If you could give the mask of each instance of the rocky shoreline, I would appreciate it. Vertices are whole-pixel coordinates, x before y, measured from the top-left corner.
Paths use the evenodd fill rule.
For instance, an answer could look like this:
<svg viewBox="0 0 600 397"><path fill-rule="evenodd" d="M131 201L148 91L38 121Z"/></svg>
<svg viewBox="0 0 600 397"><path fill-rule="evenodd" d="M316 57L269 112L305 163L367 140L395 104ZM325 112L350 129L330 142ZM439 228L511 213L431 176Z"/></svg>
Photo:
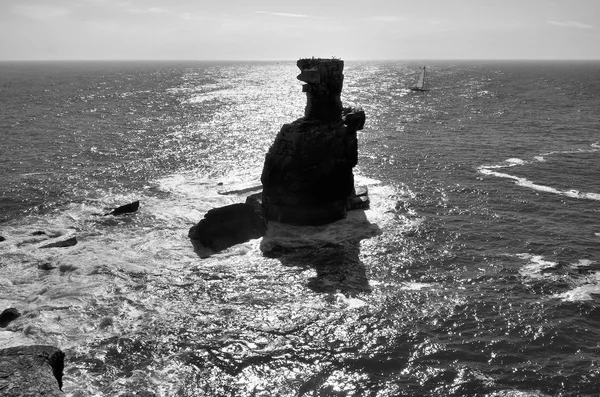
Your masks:
<svg viewBox="0 0 600 397"><path fill-rule="evenodd" d="M0 395L15 397L37 397L42 396L51 397L63 395L62 390L62 380L64 365L64 353L56 347L43 345L33 345L29 346L18 346L4 349L0 349Z"/></svg>
<svg viewBox="0 0 600 397"><path fill-rule="evenodd" d="M15 397L44 397L62 396L62 381L65 357L64 352L56 347L48 345L21 345L0 349L0 396ZM65 248L77 245L77 238L68 231L50 231L38 230L31 233L30 238L17 245L31 245L37 249ZM0 314L0 330L9 327L10 323L21 317L21 313L16 307L4 308ZM135 212L139 207L139 201L115 208L105 215L111 215L115 216ZM56 268L52 263L44 262L38 265L39 269L49 271ZM0 242L10 241L9 237L0 236ZM59 266L60 271L67 270Z"/></svg>

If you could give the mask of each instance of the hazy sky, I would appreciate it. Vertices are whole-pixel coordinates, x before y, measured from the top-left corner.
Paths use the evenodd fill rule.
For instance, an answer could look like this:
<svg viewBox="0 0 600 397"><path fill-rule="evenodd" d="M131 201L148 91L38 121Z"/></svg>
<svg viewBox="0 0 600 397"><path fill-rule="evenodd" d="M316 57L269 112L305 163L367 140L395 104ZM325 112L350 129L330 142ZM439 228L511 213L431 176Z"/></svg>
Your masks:
<svg viewBox="0 0 600 397"><path fill-rule="evenodd" d="M600 0L292 0L0 0L0 60L15 59L120 59L293 60L303 57L339 57L346 60L365 59L600 59Z"/></svg>

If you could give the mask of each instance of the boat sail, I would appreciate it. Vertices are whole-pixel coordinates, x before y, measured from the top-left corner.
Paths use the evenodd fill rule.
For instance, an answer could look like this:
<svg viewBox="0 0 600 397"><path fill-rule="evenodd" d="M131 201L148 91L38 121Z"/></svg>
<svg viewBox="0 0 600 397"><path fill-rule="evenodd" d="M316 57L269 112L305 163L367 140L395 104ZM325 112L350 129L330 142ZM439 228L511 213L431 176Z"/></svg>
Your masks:
<svg viewBox="0 0 600 397"><path fill-rule="evenodd" d="M420 73L419 78L415 86L409 88L413 91L429 91L426 87L426 68L424 65Z"/></svg>

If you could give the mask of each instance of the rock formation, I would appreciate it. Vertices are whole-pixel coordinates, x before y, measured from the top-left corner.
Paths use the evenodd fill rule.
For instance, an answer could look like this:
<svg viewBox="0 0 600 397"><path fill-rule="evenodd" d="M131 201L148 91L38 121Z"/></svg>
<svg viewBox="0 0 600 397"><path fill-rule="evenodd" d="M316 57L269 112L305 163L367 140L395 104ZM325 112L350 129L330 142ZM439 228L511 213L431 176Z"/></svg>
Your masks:
<svg viewBox="0 0 600 397"><path fill-rule="evenodd" d="M108 213L104 214L107 215L115 215L113 216L136 212L139 208L139 201L134 201L136 202L129 203L121 206L114 209Z"/></svg>
<svg viewBox="0 0 600 397"><path fill-rule="evenodd" d="M311 59L300 59L297 64L301 71L297 78L307 83L303 87L303 91L307 93L307 103L304 117L282 127L266 156L261 179L263 186L262 202L263 212L266 219L296 225L321 225L345 218L349 199L354 196L354 178L352 170L357 163L358 151L356 131L363 128L365 118L363 110L344 109L340 98L343 82L343 61L336 59Z"/></svg>
<svg viewBox="0 0 600 397"><path fill-rule="evenodd" d="M0 349L0 395L16 397L32 397L42 396L51 397L64 395L61 391L64 362L64 352L52 346L34 345L32 346L22 346Z"/></svg>
<svg viewBox="0 0 600 397"><path fill-rule="evenodd" d="M7 308L0 313L0 328L6 328L8 324L17 318L21 316L21 314L17 309L13 308Z"/></svg>
<svg viewBox="0 0 600 397"><path fill-rule="evenodd" d="M306 83L302 88L307 95L307 103L304 117L283 126L266 155L261 180L264 191L247 197L247 202L210 210L201 221L190 229L188 235L197 249L197 243L217 251L248 240L264 236L267 230L267 220L296 225L321 225L345 218L348 210L368 208L369 202L366 189L355 192L353 170L358 158L357 131L363 128L366 114L360 109L344 108L340 98L343 82L343 61L336 59L299 59L297 65L301 71L297 78Z"/></svg>
<svg viewBox="0 0 600 397"><path fill-rule="evenodd" d="M47 248L64 247L68 247L73 246L77 244L77 238L75 237L71 237L66 239L65 239L46 244L39 247L39 248L43 249Z"/></svg>
<svg viewBox="0 0 600 397"><path fill-rule="evenodd" d="M261 213L256 210L256 206L247 200L247 203L240 203L209 210L201 221L189 230L188 237L199 242L205 247L212 249L214 251L219 251L229 247L252 239L261 237L265 234L267 226Z"/></svg>

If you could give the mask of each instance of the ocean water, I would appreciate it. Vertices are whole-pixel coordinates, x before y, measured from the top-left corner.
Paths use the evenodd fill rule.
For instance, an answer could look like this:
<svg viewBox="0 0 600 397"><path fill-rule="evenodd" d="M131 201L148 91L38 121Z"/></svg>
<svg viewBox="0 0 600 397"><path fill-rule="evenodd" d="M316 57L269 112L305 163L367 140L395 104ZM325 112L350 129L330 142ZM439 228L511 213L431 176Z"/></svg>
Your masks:
<svg viewBox="0 0 600 397"><path fill-rule="evenodd" d="M243 201L248 194L259 191L264 155L282 125L303 116L306 101L294 62L0 62L0 237L0 310L15 307L23 315L0 330L0 347L28 344L53 344L67 353L63 390L66 396L596 396L600 388L600 62L428 62L431 92L410 93L421 63L399 62L346 62L342 103L363 107L368 118L359 134L359 163L355 170L356 181L370 189L371 209L350 212L347 219L321 227L293 227L272 223L268 235L209 256L193 249L186 232L211 208ZM140 211L120 218L103 216L110 208L140 199ZM297 248L295 252L275 259L262 256L261 249L275 242ZM74 235L79 243L70 247L41 249L42 245Z"/></svg>

